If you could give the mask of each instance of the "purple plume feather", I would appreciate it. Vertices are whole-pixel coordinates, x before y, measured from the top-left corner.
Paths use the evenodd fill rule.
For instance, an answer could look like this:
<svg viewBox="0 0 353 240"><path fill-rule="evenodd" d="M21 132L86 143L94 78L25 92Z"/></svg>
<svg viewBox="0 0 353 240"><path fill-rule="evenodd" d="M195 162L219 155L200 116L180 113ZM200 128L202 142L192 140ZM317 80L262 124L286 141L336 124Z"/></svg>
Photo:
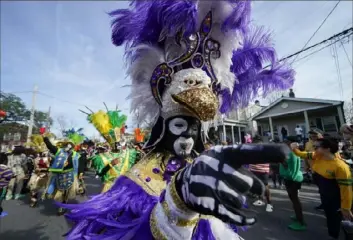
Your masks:
<svg viewBox="0 0 353 240"><path fill-rule="evenodd" d="M233 11L222 24L222 31L225 32L235 30L237 30L244 34L245 33L247 32L250 20L251 12L251 1L249 0L226 0L231 4L237 5L236 6L233 10Z"/></svg>
<svg viewBox="0 0 353 240"><path fill-rule="evenodd" d="M61 206L72 210L65 216L76 224L66 235L67 240L92 239L98 240L105 239L132 239L135 235L142 236L147 240L153 240L149 225L149 217L152 210L159 199L148 194L137 184L125 176L120 176L110 190L106 193L100 194L85 202L80 204L64 204L56 203Z"/></svg>
<svg viewBox="0 0 353 240"><path fill-rule="evenodd" d="M221 106L219 110L222 114L230 111L232 106L232 98L231 93L229 89L230 88L225 88L220 91L220 95L221 95L222 102Z"/></svg>
<svg viewBox="0 0 353 240"><path fill-rule="evenodd" d="M175 35L180 29L184 30L185 34L189 34L196 31L197 11L195 1L191 0L172 0L168 1L152 0L147 1L134 1L130 4L131 8L130 10L126 9L117 10L110 13L110 16L114 18L112 22L112 41L116 46L120 46L125 43L131 46L135 46L142 43L146 44L147 43L156 44L160 41L161 34L170 35Z"/></svg>
<svg viewBox="0 0 353 240"><path fill-rule="evenodd" d="M258 96L259 90L262 90L264 96L272 91L279 90L284 90L290 88L294 82L294 71L286 66L285 64L278 64L275 50L271 41L271 34L265 31L263 27L256 28L254 27L244 35L244 40L242 47L233 52L231 70L238 79L238 83L235 83L233 90L231 103L226 103L234 107L245 107L254 99ZM265 64L268 64L272 67L269 69L263 69Z"/></svg>
<svg viewBox="0 0 353 240"><path fill-rule="evenodd" d="M262 69L264 64L269 62L270 64L274 64L276 61L276 54L275 50L271 41L271 34L265 31L263 27L253 27L249 32L244 35L244 41L242 47L233 52L232 61L231 71L236 75L240 74L246 71L250 68L254 68L259 70Z"/></svg>
<svg viewBox="0 0 353 240"><path fill-rule="evenodd" d="M263 97L264 96L273 91L280 90L284 90L289 88L293 86L295 72L284 64L277 64L270 69L266 69L258 71L257 69L253 68L248 69L247 71L237 76L240 84L235 84L232 95L233 105L241 107L246 107L253 100L257 97L260 90L262 90Z"/></svg>

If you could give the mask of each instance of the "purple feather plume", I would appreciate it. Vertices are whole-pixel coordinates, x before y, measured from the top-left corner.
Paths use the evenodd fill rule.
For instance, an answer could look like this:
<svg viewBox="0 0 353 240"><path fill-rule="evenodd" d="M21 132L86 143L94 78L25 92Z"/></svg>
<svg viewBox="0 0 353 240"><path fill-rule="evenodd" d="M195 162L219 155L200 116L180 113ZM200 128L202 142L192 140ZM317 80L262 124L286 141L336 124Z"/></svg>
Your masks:
<svg viewBox="0 0 353 240"><path fill-rule="evenodd" d="M248 106L248 104L258 96L259 90L262 90L264 96L272 91L279 90L284 90L293 86L295 72L285 65L277 63L277 58L275 50L271 42L271 37L270 33L266 32L263 27L255 28L245 34L243 44L241 48L233 52L231 70L235 75L239 82L234 84L232 95L231 102L227 103L222 103L228 106L230 105L235 108L240 107L242 108ZM264 69L265 64L271 66L270 69Z"/></svg>
<svg viewBox="0 0 353 240"><path fill-rule="evenodd" d="M271 34L265 31L264 27L253 27L250 31L245 34L243 42L242 47L233 52L232 60L233 64L231 68L232 72L237 75L241 74L251 68L254 68L258 70L262 69L264 64L268 63L273 64L276 62L276 54L275 50L271 41Z"/></svg>
<svg viewBox="0 0 353 240"><path fill-rule="evenodd" d="M235 84L232 95L232 100L235 105L241 107L245 107L253 100L257 97L260 90L262 90L262 95L265 96L269 93L276 90L284 90L289 88L293 86L295 71L283 64L277 64L270 69L266 69L258 71L257 69L251 68L247 71L237 76L240 84Z"/></svg>
<svg viewBox="0 0 353 240"><path fill-rule="evenodd" d="M72 210L65 216L76 224L66 236L70 240L75 240L88 239L92 240L109 239L136 239L136 236L143 236L147 240L153 239L149 225L149 217L153 208L158 201L158 198L147 194L141 187L125 176L120 176L108 192L98 195L83 203L77 204L58 204L58 205Z"/></svg>
<svg viewBox="0 0 353 240"><path fill-rule="evenodd" d="M143 43L157 44L160 40L161 34L170 35L175 35L180 29L184 30L185 34L189 34L196 31L197 11L195 1L191 0L171 0L167 1L155 0L151 0L147 1L132 1L130 10L126 9L117 10L110 13L110 16L115 18L112 22L112 41L116 46L120 46L125 43L132 47Z"/></svg>
<svg viewBox="0 0 353 240"><path fill-rule="evenodd" d="M249 21L250 23L251 9L251 1L249 0L227 0L230 4L235 4L236 6L233 10L233 11L222 24L222 31L225 32L235 30L239 31L244 34L248 31Z"/></svg>

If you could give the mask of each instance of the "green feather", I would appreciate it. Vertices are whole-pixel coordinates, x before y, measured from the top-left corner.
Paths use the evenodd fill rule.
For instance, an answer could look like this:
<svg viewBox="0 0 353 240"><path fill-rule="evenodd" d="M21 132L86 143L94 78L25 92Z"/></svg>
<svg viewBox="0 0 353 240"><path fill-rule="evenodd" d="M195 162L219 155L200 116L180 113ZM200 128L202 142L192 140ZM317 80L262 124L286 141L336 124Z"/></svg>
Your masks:
<svg viewBox="0 0 353 240"><path fill-rule="evenodd" d="M122 128L124 123L126 122L127 118L127 116L123 114L120 114L121 111L117 110L119 111L108 111L108 113L107 113L109 117L110 122L113 128L113 129L119 127L117 128Z"/></svg>

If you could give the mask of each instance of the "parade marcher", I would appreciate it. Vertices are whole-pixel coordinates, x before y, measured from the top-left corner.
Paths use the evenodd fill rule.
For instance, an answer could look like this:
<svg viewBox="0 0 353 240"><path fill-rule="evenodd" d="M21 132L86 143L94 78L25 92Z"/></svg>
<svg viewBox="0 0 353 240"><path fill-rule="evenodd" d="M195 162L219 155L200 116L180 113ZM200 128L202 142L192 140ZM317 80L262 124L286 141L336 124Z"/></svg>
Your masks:
<svg viewBox="0 0 353 240"><path fill-rule="evenodd" d="M50 158L49 158L47 153L41 151L35 159L33 159L34 165L34 170L29 181L28 185L30 192L31 196L30 205L31 207L35 207L37 204L39 196L38 195L40 190L45 190L47 182L48 182L48 171L50 163Z"/></svg>
<svg viewBox="0 0 353 240"><path fill-rule="evenodd" d="M95 113L88 114L88 120L100 133L110 145L112 151L99 154L94 157L94 167L98 176L100 177L103 183L102 193L108 191L118 176L127 172L136 162L137 152L134 147L128 147L124 136L125 132L127 117L126 115L122 114L120 110L111 111L107 109L106 113L101 110Z"/></svg>
<svg viewBox="0 0 353 240"><path fill-rule="evenodd" d="M32 135L29 145L37 153L35 158L32 159L33 169L28 184L28 189L29 187L31 197L30 202L30 207L35 207L38 202L38 195L40 190L45 190L48 179L48 171L50 163L50 159L48 155L48 151L41 135Z"/></svg>
<svg viewBox="0 0 353 240"><path fill-rule="evenodd" d="M11 169L6 165L2 164L4 163L3 159L1 159L0 164L0 217L2 216L3 210L2 205L2 201L5 199L7 188L10 182L13 177L13 173Z"/></svg>
<svg viewBox="0 0 353 240"><path fill-rule="evenodd" d="M352 214L351 209L353 200L352 193L352 176L349 168L347 164L339 158L337 157L338 147L338 141L331 138L325 137L314 142L314 152L301 152L298 148L298 143L292 143L291 145L295 154L302 158L308 158L312 160L312 167L314 180L318 187L322 205L327 221L327 225L329 236L335 239L338 239L340 231L342 218L346 220L352 220Z"/></svg>
<svg viewBox="0 0 353 240"><path fill-rule="evenodd" d="M297 231L301 231L306 230L306 225L304 221L303 211L302 209L302 205L299 198L299 190L301 189L301 185L303 180L303 175L301 171L301 159L291 152L288 157L284 163L280 164L280 173L281 177L283 177L289 199L291 200L295 214L295 216L290 217L294 222L287 227L291 229ZM293 142L297 142L297 138L293 137L287 137L284 142L289 145Z"/></svg>
<svg viewBox="0 0 353 240"><path fill-rule="evenodd" d="M8 155L8 159L7 166L12 169L13 175L13 176L7 188L6 200L10 200L14 198L17 199L24 197L25 196L21 193L25 176L26 170L26 155L24 154L26 149L22 146L15 146L12 152Z"/></svg>
<svg viewBox="0 0 353 240"><path fill-rule="evenodd" d="M260 66L263 58L258 55L265 47L252 52L254 35L245 37L249 22L250 2L246 1L233 2L227 1L132 1L131 9L114 11L113 42L119 46L125 43L129 46L127 56L131 57L131 65L128 72L132 82L132 111L136 111L147 119L156 118L149 140L144 147L152 150L127 173L119 177L108 192L98 195L84 203L65 206L73 210L66 216L76 225L67 235L68 240L89 238L116 239L183 239L240 239L235 229L235 225L253 225L256 221L243 206L245 199L243 195L249 191L261 195L264 190L261 182L249 172L242 168L243 164L285 161L288 147L281 145L257 145L217 146L205 152L201 137L201 123L215 119L220 106L217 94L222 94L221 110L225 111L233 105L247 105L259 85L264 86L267 92L271 86L287 85L292 76L292 71L282 69L280 73L273 69L264 76ZM262 43L269 44L262 33L258 31L256 37ZM238 46L239 36L244 36L242 46ZM246 56L240 52L247 48Z"/></svg>
<svg viewBox="0 0 353 240"><path fill-rule="evenodd" d="M72 140L64 140L57 143L57 146L53 145L49 139L49 138L44 135L43 140L46 145L48 149L54 156L51 162L49 169L50 174L47 187L45 193L47 198L52 198L58 202L67 203L71 199L75 199L76 195L79 191L79 178L83 177L84 166L79 164L79 159L80 155L74 150L75 144ZM61 207L58 210L58 215L65 213L65 209Z"/></svg>

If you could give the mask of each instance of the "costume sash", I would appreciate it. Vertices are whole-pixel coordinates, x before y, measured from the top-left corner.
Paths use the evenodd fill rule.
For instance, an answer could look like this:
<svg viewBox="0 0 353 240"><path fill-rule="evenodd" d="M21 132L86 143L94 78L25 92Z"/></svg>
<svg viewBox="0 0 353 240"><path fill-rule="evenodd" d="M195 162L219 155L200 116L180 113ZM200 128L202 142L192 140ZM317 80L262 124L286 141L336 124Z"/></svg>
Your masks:
<svg viewBox="0 0 353 240"><path fill-rule="evenodd" d="M64 168L65 163L69 156L69 154L65 151L63 149L59 149L55 156L51 165L49 169L50 172L62 172Z"/></svg>

